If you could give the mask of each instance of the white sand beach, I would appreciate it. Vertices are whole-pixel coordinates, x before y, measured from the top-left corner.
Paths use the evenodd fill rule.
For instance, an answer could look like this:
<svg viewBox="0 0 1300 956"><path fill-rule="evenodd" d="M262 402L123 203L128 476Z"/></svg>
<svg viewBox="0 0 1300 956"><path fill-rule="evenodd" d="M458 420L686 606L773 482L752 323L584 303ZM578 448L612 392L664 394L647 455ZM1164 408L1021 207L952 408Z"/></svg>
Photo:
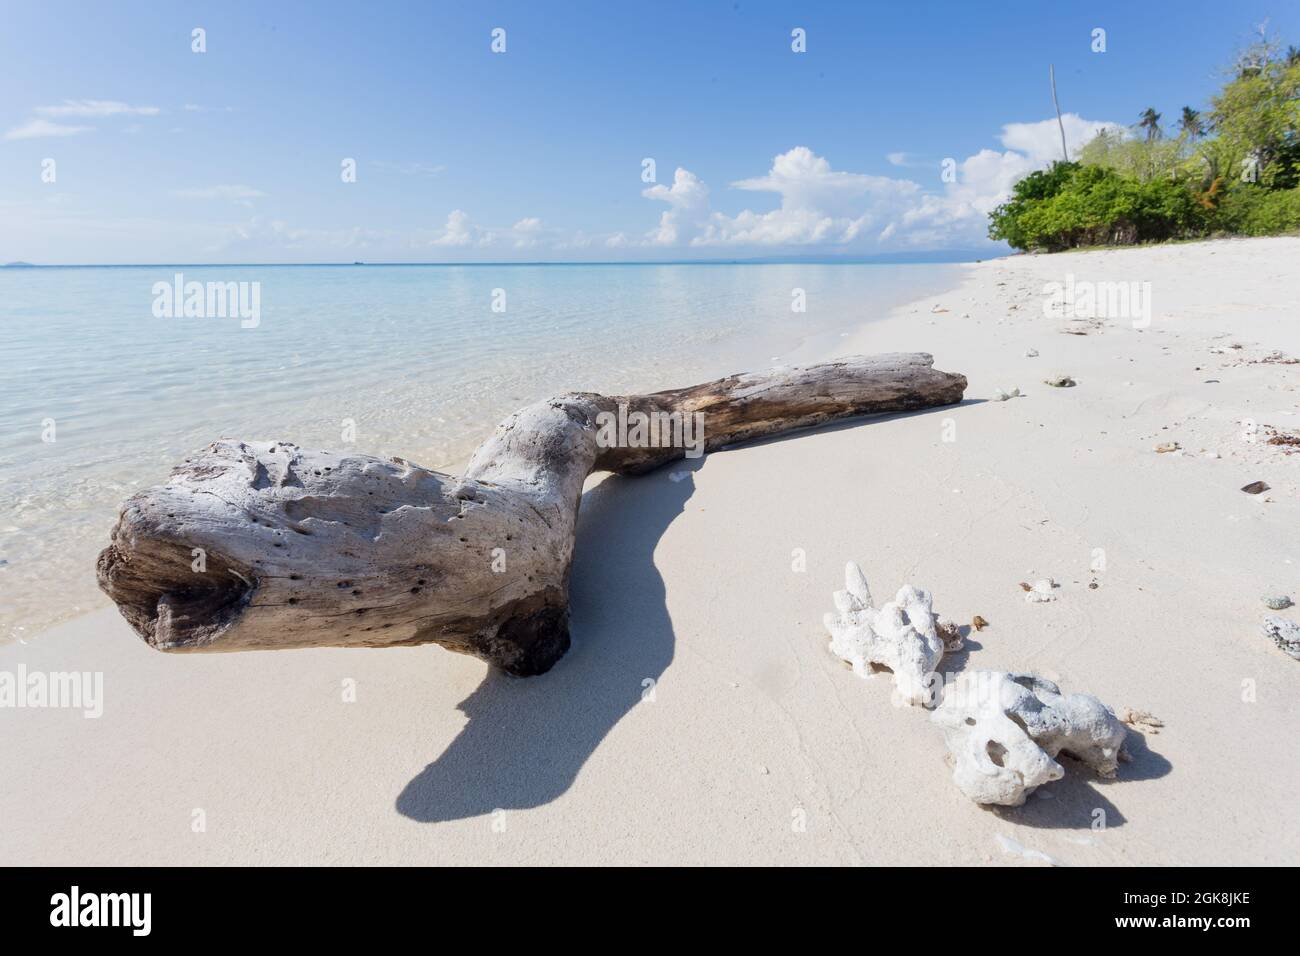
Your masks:
<svg viewBox="0 0 1300 956"><path fill-rule="evenodd" d="M0 712L0 864L920 864L1065 865L1300 864L1299 666L1260 634L1266 610L1265 593L1300 594L1300 453L1242 437L1249 425L1300 431L1300 335L1300 238L1269 238L1003 259L970 265L959 288L864 325L860 334L781 358L795 363L854 353L925 351L970 380L963 405L849 423L717 453L636 478L593 479L582 507L573 584L572 650L548 675L519 681L437 647L168 656L149 649L111 609L0 649L0 670L103 672L103 716L89 720L76 710L16 709ZM830 654L821 621L848 560L859 561L878 596L909 582L933 591L936 610L965 625L977 614L990 623L940 668L1030 670L1123 711L1146 711L1164 724L1129 736L1131 759L1108 781L1067 760L1066 778L1039 789L1022 809L981 809L954 787L941 735L922 709L893 706L888 674L863 681ZM1150 326L1115 320L1076 336L1043 313L1044 283L1074 281L1151 282ZM1060 585L1050 603L1027 603L1019 583L1051 577ZM1053 374L1071 375L1075 388L1043 384ZM995 389L1014 387L1021 397L991 402ZM1271 490L1254 496L1239 489L1261 479Z"/></svg>

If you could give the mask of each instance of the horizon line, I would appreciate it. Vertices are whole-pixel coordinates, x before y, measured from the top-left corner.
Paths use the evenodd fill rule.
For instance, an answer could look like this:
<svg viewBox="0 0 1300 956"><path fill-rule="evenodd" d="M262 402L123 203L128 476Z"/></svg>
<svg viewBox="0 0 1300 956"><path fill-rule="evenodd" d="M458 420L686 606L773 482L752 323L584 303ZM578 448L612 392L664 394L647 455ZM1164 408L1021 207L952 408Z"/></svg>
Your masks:
<svg viewBox="0 0 1300 956"><path fill-rule="evenodd" d="M0 264L0 269L123 268L294 267L452 267L533 266L630 266L653 265L772 265L787 264L844 265L867 264L962 264L1010 256L1016 253L998 250L982 253L971 250L935 251L925 252L832 257L771 257L641 260L492 260L456 261L374 261L262 262L59 263L35 263L19 260Z"/></svg>

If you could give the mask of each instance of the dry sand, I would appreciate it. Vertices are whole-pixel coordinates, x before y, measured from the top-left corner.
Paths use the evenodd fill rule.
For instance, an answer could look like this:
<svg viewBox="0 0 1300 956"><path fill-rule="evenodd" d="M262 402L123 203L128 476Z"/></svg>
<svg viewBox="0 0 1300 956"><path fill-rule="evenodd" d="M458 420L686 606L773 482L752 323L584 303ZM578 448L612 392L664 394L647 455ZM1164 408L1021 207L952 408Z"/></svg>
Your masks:
<svg viewBox="0 0 1300 956"><path fill-rule="evenodd" d="M169 657L147 649L110 610L0 650L0 669L103 671L106 704L99 720L62 710L0 710L0 864L405 863L1044 864L1300 864L1299 666L1260 636L1266 590L1300 596L1300 454L1241 440L1241 419L1300 429L1300 366L1258 361L1274 349L1300 356L1300 239L1278 238L999 260L970 266L960 289L907 307L832 346L837 353L924 349L971 381L963 406L846 425L712 455L637 479L595 481L583 505L573 586L573 650L548 676L519 682L436 647ZM968 802L951 783L941 738L923 711L892 706L888 675L862 681L829 655L820 621L848 558L860 561L878 596L907 581L933 590L938 610L964 623L978 613L991 624L942 667L1029 669L1123 709L1150 711L1164 728L1130 738L1134 760L1105 782L1076 765L1017 810L986 810ZM1042 286L1072 273L1077 280L1151 281L1154 307L1150 328L1119 321L1076 337L1042 314ZM1055 602L1028 605L1018 583L1051 576L1060 583ZM1041 384L1056 371L1074 376L1074 389ZM998 386L1025 393L1009 402L986 401ZM1273 490L1254 497L1238 489L1259 478ZM1154 446L1174 440L1188 453L1156 454ZM1106 569L1090 570L1100 547Z"/></svg>

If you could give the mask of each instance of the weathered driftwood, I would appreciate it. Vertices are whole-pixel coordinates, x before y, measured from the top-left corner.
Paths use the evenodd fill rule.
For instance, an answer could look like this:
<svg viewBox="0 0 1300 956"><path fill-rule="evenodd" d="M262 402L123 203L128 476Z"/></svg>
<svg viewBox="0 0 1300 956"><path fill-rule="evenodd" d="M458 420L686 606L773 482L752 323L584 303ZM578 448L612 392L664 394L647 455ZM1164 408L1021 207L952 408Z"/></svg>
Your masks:
<svg viewBox="0 0 1300 956"><path fill-rule="evenodd" d="M220 440L177 466L168 484L135 495L124 504L110 544L98 557L98 582L145 641L161 651L214 651L332 646L393 646L434 643L479 657L519 676L548 670L568 648L568 580L583 482L593 470L638 475L685 455L681 444L647 448L611 442L611 418L673 413L703 424L704 451L862 414L910 410L959 402L967 385L963 375L933 370L931 355L899 353L731 377L688 388L620 398L579 392L529 406L511 415L477 450L461 480L397 459L308 450L284 442Z"/></svg>

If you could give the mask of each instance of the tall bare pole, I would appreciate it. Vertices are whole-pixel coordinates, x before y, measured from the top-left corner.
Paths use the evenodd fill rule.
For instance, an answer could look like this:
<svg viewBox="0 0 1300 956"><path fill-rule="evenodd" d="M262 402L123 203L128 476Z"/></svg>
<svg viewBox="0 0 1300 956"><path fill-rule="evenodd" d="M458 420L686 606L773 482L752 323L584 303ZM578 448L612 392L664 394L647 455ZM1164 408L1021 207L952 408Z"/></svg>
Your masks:
<svg viewBox="0 0 1300 956"><path fill-rule="evenodd" d="M1057 97L1055 80L1054 75L1054 65L1049 65L1049 77L1051 85L1052 96L1060 130L1064 161L1069 162L1068 152L1062 118Z"/></svg>

